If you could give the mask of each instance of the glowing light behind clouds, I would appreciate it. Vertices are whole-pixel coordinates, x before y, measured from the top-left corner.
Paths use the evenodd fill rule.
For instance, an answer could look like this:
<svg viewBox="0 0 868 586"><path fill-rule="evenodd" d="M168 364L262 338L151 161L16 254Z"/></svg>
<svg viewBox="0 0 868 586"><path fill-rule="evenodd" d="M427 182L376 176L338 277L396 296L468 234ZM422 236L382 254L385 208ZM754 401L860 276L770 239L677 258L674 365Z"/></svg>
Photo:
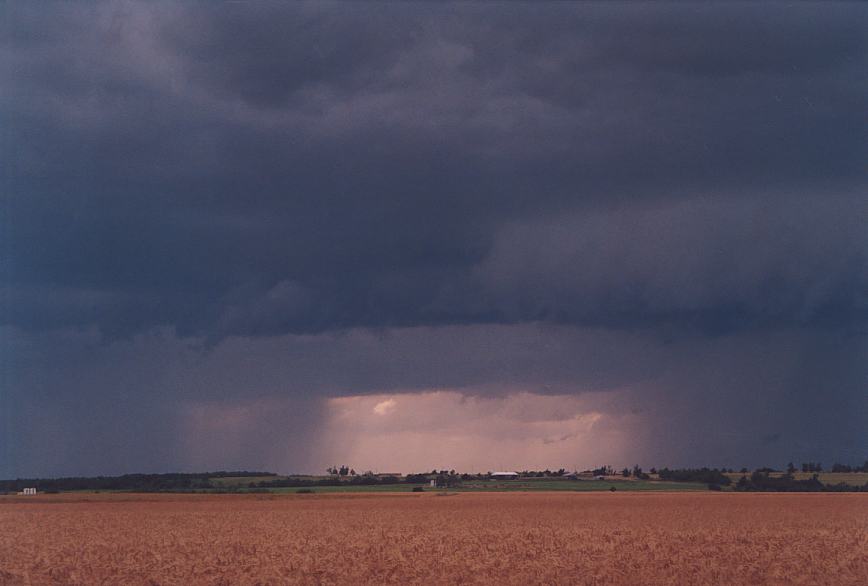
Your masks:
<svg viewBox="0 0 868 586"><path fill-rule="evenodd" d="M499 469L581 468L620 461L640 436L640 414L624 414L610 410L623 395L621 391L575 395L542 395L521 391L498 396L487 396L464 390L432 390L424 392L333 397L327 401L326 418L320 443L323 447L322 457L329 463L350 465L359 470L408 473L441 468L481 472Z"/></svg>

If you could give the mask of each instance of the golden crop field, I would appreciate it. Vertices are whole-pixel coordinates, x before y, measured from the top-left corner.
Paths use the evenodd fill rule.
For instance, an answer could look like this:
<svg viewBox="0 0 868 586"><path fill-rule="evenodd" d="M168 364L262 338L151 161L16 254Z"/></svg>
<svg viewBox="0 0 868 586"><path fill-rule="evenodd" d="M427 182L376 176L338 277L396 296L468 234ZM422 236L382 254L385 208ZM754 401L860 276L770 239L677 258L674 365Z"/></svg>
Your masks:
<svg viewBox="0 0 868 586"><path fill-rule="evenodd" d="M44 495L33 497L0 497L0 584L185 584L694 584L868 584L868 494L725 494L710 493L482 493L441 496L431 493L395 495Z"/></svg>

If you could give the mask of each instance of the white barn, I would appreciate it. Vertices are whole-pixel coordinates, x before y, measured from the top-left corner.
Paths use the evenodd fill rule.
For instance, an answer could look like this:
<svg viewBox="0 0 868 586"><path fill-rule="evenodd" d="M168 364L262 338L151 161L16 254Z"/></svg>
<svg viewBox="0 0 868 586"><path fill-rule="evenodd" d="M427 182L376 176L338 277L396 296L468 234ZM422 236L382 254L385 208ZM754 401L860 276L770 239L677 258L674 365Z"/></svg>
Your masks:
<svg viewBox="0 0 868 586"><path fill-rule="evenodd" d="M25 487L20 494L25 495L36 495L38 490L34 487Z"/></svg>
<svg viewBox="0 0 868 586"><path fill-rule="evenodd" d="M515 472L504 471L502 472L495 472L491 473L491 478L504 479L511 479L518 478L519 474Z"/></svg>

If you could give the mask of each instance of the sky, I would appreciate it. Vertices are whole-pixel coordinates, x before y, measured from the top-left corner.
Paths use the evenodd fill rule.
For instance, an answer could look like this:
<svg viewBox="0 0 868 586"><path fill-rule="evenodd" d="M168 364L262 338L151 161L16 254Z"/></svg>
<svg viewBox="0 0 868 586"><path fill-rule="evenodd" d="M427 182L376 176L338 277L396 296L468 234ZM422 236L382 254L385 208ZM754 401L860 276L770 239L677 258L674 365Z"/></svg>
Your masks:
<svg viewBox="0 0 868 586"><path fill-rule="evenodd" d="M236 469L321 473L332 464L383 472L658 466L783 466L790 460L859 463L868 458L868 140L868 7L863 3L664 4L590 3L41 3L7 2L0 22L0 478Z"/></svg>

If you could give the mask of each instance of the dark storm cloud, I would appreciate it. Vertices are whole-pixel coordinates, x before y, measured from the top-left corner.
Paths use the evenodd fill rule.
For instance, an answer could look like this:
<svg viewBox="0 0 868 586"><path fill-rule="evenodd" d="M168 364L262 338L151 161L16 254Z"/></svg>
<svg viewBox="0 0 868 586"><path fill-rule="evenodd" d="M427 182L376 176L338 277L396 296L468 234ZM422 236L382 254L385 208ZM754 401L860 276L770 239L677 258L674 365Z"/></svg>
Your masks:
<svg viewBox="0 0 868 586"><path fill-rule="evenodd" d="M783 462L836 459L859 462L868 448L864 432L868 397L863 391L868 370L866 338L793 329L715 337L678 333L661 342L659 334L527 324L400 328L385 331L351 330L335 333L226 339L209 350L163 329L108 343L95 331L34 334L7 329L1 332L5 356L3 409L0 413L0 477L28 474L89 474L173 469L266 468L279 471L320 471L324 465L319 433L325 417L322 398L373 393L394 394L454 390L467 397L506 396L516 392L561 396L585 394L609 395L609 415L639 417L641 424L625 431L636 439L618 464L671 465L780 466ZM576 465L591 466L600 462L582 460Z"/></svg>
<svg viewBox="0 0 868 586"><path fill-rule="evenodd" d="M859 198L826 196L820 205L799 197L790 197L786 205L776 206L766 201L716 197L694 198L667 205L558 215L533 222L520 222L499 232L489 256L477 267L477 276L507 316L536 315L538 319L580 323L599 322L620 327L657 324L692 325L712 332L797 325L831 326L859 331L868 316L868 252L864 228L868 219L868 203Z"/></svg>
<svg viewBox="0 0 868 586"><path fill-rule="evenodd" d="M868 10L858 4L788 5L420 4L11 4L4 6L0 52L2 192L0 256L1 474L236 466L317 470L307 439L322 418L322 397L449 387L482 394L521 391L552 394L629 389L631 399L618 407L648 416L648 464L667 453L673 463L780 464L774 458L864 457L866 333L868 326L868 209L864 168ZM209 427L209 420L223 418L230 428Z"/></svg>
<svg viewBox="0 0 868 586"><path fill-rule="evenodd" d="M642 203L645 210L629 221L646 226L695 198L748 199L766 210L757 229L769 238L821 240L831 227L809 222L834 194L838 211L863 217L864 105L864 10L854 6L775 8L644 8L559 6L541 12L519 4L494 13L479 7L364 7L245 5L223 7L122 4L8 8L4 35L5 205L7 322L31 329L96 323L107 333L129 333L165 323L182 332L213 335L319 331L344 327L516 321L595 315L594 322L625 319L587 294L525 312L523 269L503 257L502 234L517 223L526 235L547 218L568 214L579 223L603 209ZM854 299L863 293L864 281L827 273L821 261L768 291L789 296L806 279L832 279L827 304L839 303L844 316L864 314ZM612 244L601 227L582 253L553 247L545 252L564 271L596 264ZM724 253L697 238L690 267L679 267L698 277L743 256L743 249ZM664 299L667 320L706 311L715 316L741 299L683 299ZM498 288L495 302L476 274L494 261L518 286ZM829 255L848 251L856 267L865 267L865 239L854 233ZM724 275L724 289L762 289L766 275ZM537 276L536 288L562 290L570 278L559 271ZM630 265L620 280L640 289L657 286ZM631 295L612 280L594 284L598 297ZM771 297L749 308L749 319L763 321ZM715 211L731 204L714 204L699 211L699 221L715 223ZM799 264L798 250L781 251L777 264ZM657 319L654 307L639 307L636 323ZM777 311L776 320L803 321L794 311ZM649 229L636 247L654 247L655 234ZM739 230L740 218L721 218L731 230ZM776 217L794 217L795 228ZM663 288L677 288L679 274Z"/></svg>

